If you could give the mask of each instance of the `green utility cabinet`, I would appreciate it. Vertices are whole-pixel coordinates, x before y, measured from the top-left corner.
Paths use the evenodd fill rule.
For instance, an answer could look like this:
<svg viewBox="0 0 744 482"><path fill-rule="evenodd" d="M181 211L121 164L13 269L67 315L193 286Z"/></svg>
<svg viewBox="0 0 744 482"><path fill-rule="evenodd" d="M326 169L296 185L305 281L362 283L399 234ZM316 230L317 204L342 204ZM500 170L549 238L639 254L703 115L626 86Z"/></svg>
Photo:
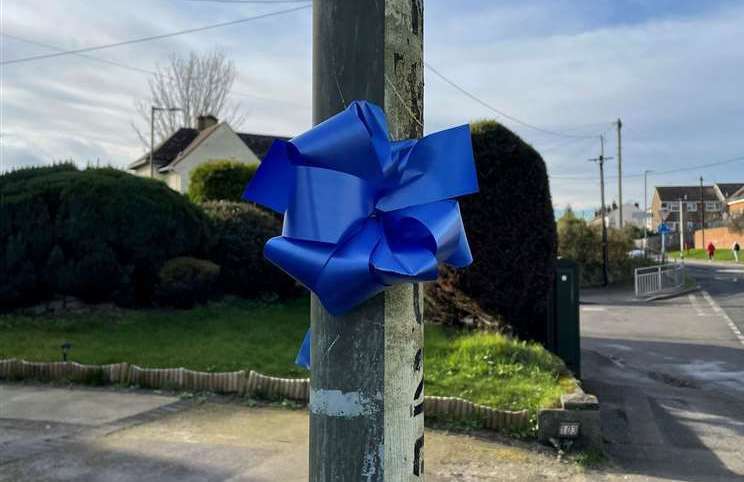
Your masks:
<svg viewBox="0 0 744 482"><path fill-rule="evenodd" d="M580 325L579 296L580 292L579 283L579 268L576 262L558 258L554 285L551 298L552 309L549 317L547 330L548 346L551 351L561 358L577 378L581 378Z"/></svg>

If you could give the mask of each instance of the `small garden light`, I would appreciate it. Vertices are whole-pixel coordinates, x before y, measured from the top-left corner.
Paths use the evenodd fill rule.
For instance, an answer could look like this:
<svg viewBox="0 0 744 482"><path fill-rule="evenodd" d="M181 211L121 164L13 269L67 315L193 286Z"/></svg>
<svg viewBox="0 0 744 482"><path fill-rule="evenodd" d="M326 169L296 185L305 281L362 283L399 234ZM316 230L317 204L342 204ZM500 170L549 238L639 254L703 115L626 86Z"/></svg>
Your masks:
<svg viewBox="0 0 744 482"><path fill-rule="evenodd" d="M63 360L64 361L66 362L68 358L68 353L72 346L72 345L69 341L65 341L61 346L62 350Z"/></svg>

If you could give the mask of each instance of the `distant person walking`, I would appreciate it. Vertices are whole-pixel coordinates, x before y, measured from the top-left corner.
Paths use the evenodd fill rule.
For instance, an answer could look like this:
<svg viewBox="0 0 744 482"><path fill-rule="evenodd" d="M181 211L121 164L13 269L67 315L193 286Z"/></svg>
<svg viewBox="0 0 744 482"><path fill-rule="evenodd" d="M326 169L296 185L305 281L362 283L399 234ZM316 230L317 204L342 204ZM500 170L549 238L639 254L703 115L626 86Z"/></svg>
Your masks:
<svg viewBox="0 0 744 482"><path fill-rule="evenodd" d="M735 258L735 262L737 263L739 262L739 258L740 246L738 242L739 241L735 241L732 248L733 253Z"/></svg>
<svg viewBox="0 0 744 482"><path fill-rule="evenodd" d="M711 262L713 260L715 253L716 248L712 242L709 242L707 249L709 262Z"/></svg>

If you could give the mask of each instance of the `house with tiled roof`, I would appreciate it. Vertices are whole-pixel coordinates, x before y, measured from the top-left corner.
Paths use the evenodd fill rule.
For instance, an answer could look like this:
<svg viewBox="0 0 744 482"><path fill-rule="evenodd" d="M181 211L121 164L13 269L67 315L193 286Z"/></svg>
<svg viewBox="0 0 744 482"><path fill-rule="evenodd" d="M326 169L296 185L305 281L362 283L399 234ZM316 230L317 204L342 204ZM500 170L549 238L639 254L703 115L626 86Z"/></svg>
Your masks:
<svg viewBox="0 0 744 482"><path fill-rule="evenodd" d="M697 186L692 186L657 186L654 191L651 206L652 227L655 231L660 224L664 223L673 231L677 231L682 227L687 231L701 228L704 219L706 228L722 221L726 206L725 200L721 199L717 185ZM684 226L680 226L680 222L684 222Z"/></svg>
<svg viewBox="0 0 744 482"><path fill-rule="evenodd" d="M149 151L127 167L136 175L161 179L171 188L182 193L187 192L192 171L201 164L214 160L230 160L248 163L258 163L264 156L275 139L288 140L284 137L235 132L227 122L219 122L215 116L205 115L197 118L197 128L181 128L156 146L152 156L153 160L151 168Z"/></svg>
<svg viewBox="0 0 744 482"><path fill-rule="evenodd" d="M721 225L729 216L744 212L744 183L717 183L712 185L702 186L697 185L683 186L659 186L655 188L651 205L652 226L655 230L663 222L674 232L680 229L680 219L684 220L684 228L689 231L702 228L703 218L705 223L705 228Z"/></svg>
<svg viewBox="0 0 744 482"><path fill-rule="evenodd" d="M744 184L739 189L729 196L727 200L728 211L730 215L735 216L744 216Z"/></svg>

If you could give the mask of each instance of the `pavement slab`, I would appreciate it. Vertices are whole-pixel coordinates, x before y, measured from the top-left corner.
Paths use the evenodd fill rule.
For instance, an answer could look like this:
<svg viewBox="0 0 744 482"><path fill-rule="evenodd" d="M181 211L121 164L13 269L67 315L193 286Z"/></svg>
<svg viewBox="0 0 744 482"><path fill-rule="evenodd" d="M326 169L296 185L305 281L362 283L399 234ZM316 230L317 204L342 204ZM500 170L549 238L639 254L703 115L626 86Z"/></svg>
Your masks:
<svg viewBox="0 0 744 482"><path fill-rule="evenodd" d="M258 481L297 482L307 480L309 419L306 410L248 406L244 400L225 397L176 401L171 397L140 391L64 388L18 384L0 384L0 406L5 406L5 413L19 417L0 419L0 482L56 481ZM531 481L558 480L577 481L630 480L612 470L600 472L585 469L570 461L558 461L554 450L485 431L466 434L426 429L426 480L434 482L475 481ZM45 415L14 407L19 399L36 399L42 394L52 400L65 400L64 412L52 411L47 418L61 419L60 413L71 413L76 423L41 420ZM111 403L126 408L118 417L101 415L110 411L102 405ZM30 406L47 407L39 402Z"/></svg>

